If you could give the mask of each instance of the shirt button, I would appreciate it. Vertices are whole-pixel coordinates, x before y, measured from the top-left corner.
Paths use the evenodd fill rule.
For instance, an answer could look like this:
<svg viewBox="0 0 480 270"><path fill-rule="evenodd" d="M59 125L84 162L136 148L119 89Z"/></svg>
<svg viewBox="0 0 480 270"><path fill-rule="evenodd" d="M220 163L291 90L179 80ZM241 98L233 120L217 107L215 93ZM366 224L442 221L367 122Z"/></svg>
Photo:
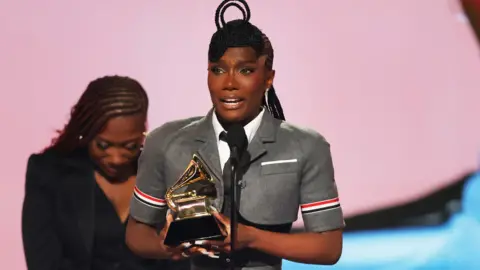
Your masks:
<svg viewBox="0 0 480 270"><path fill-rule="evenodd" d="M230 259L228 258L226 258L226 262L229 263L230 261Z"/></svg>

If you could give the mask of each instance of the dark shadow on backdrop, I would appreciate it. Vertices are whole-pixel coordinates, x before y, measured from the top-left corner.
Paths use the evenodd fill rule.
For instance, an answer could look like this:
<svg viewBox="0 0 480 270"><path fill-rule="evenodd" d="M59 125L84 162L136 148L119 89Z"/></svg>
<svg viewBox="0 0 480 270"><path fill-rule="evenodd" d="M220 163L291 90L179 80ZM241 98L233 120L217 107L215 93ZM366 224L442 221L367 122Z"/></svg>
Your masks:
<svg viewBox="0 0 480 270"><path fill-rule="evenodd" d="M419 199L396 206L364 214L347 217L345 221L347 225L345 231L375 230L380 229L387 229L424 226L434 226L443 224L449 220L451 216L461 210L461 202L464 186L466 182L475 173L469 172L461 177L453 183L423 197Z"/></svg>

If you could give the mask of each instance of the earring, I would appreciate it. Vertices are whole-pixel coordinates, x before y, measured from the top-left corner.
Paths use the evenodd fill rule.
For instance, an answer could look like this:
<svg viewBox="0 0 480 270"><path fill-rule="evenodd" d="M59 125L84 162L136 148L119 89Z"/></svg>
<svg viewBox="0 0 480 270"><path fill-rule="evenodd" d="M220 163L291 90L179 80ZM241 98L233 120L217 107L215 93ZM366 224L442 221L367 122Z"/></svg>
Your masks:
<svg viewBox="0 0 480 270"><path fill-rule="evenodd" d="M81 134L78 138L78 140L82 140L83 138L83 136Z"/></svg>

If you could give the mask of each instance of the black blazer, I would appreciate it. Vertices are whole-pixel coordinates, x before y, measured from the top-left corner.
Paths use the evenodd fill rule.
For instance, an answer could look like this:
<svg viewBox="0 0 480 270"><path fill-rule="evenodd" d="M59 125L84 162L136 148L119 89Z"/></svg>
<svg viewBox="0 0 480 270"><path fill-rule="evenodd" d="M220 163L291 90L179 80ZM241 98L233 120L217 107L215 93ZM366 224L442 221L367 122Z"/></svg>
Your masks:
<svg viewBox="0 0 480 270"><path fill-rule="evenodd" d="M48 151L42 154L32 154L28 161L26 180L26 189L22 215L22 235L27 265L29 270L90 270L94 237L94 194L95 188L94 167L86 152L79 152L67 157L60 157L52 151ZM181 269L176 267L168 268L166 261L151 261L155 266L151 269Z"/></svg>

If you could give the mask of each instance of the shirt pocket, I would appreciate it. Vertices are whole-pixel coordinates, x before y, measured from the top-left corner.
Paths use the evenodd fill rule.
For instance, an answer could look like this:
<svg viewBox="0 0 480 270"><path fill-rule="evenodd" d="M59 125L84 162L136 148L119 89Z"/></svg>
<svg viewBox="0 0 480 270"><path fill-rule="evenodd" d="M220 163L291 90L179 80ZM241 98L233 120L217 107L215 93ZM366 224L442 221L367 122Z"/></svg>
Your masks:
<svg viewBox="0 0 480 270"><path fill-rule="evenodd" d="M261 163L260 173L261 175L262 176L278 174L288 174L295 173L295 175L298 171L298 163L296 159L289 159L291 160L286 160L266 161Z"/></svg>

